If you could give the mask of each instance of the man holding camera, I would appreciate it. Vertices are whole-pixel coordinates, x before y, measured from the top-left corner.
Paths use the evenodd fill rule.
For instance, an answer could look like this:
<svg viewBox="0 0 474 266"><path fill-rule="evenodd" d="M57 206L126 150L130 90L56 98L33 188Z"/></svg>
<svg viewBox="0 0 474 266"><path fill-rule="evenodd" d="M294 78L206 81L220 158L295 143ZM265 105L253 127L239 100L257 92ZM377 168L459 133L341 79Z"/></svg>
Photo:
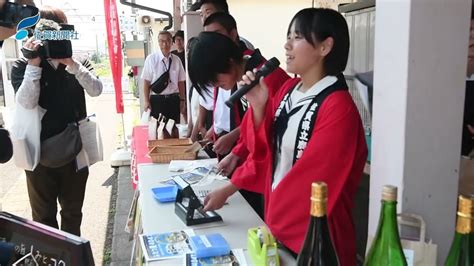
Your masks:
<svg viewBox="0 0 474 266"><path fill-rule="evenodd" d="M91 72L92 68L87 60L81 63L75 59L71 59L72 52L70 40L36 40L32 37L25 44L22 50L25 57L15 62L11 72L13 86L16 92L16 102L24 108L32 109L38 106L46 110L41 122L41 157L40 162L33 171L26 171L28 193L32 210L33 220L53 227L58 228L57 215L57 201L61 207L61 230L80 236L80 227L82 219L82 208L89 171L87 167L80 168L76 159L82 147L71 146L71 139L78 140L77 122L83 120L87 115L84 89L92 97L100 96L102 90L102 82ZM40 15L47 25L52 25L56 23L63 28L73 27L67 24L67 19L63 11L55 8L46 7L40 11ZM37 31L40 27L41 19L36 26Z"/></svg>
<svg viewBox="0 0 474 266"><path fill-rule="evenodd" d="M171 53L172 37L171 33L167 31L161 31L158 36L160 51L152 54L147 57L145 61L142 76L144 83L144 88L145 110L150 109L153 117L158 118L160 114L179 123L180 121L180 112L185 115L186 108L185 104L186 100L185 91L185 72L183 66L179 57Z"/></svg>

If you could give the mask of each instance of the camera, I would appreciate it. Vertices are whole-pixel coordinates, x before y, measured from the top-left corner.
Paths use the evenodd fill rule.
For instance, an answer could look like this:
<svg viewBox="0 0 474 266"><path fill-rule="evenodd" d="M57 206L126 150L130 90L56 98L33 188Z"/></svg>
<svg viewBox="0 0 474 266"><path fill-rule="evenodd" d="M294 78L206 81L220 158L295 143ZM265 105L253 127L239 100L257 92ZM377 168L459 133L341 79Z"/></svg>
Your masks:
<svg viewBox="0 0 474 266"><path fill-rule="evenodd" d="M20 21L26 18L34 16L38 14L39 10L35 6L22 5L14 3L9 2L5 2L0 8L0 26L11 28L15 27Z"/></svg>
<svg viewBox="0 0 474 266"><path fill-rule="evenodd" d="M52 40L47 39L42 41L42 44L39 50L40 55L47 59L49 58L54 59L68 58L72 57L72 48L71 41L66 39ZM74 26L69 24L60 24L60 31L74 31Z"/></svg>
<svg viewBox="0 0 474 266"><path fill-rule="evenodd" d="M67 40L46 40L44 41L43 41L42 45L39 50L40 55L41 55L46 59L57 59L68 58L72 57L72 48L71 41Z"/></svg>
<svg viewBox="0 0 474 266"><path fill-rule="evenodd" d="M35 28L34 34L37 39L41 41L41 45L38 51L34 51L24 48L21 49L21 50L26 59L32 59L40 56L45 59L57 59L68 58L72 57L72 47L71 42L68 38L64 39L63 33L74 32L74 26L69 24L58 24L58 26L53 28L44 27L40 26ZM52 36L56 36L53 40Z"/></svg>

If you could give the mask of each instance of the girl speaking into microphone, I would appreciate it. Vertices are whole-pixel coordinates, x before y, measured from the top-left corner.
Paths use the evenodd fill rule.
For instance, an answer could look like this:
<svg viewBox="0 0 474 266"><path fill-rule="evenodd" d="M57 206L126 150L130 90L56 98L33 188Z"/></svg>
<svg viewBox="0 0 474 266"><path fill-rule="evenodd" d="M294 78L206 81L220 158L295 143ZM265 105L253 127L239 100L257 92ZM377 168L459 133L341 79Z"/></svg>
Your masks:
<svg viewBox="0 0 474 266"><path fill-rule="evenodd" d="M349 36L347 24L342 15L332 9L308 8L298 12L291 21L287 33L287 40L285 44L287 71L296 74L300 77L288 80L276 93L273 97L269 97L268 88L263 80L245 95L251 106L248 112L248 118L241 132L250 153L245 162L235 170L230 184L210 193L205 201L205 210L211 210L222 207L227 198L240 188L263 193L265 201L265 221L272 233L280 243L296 255L301 249L309 220L310 208L311 184L316 181L324 181L328 186L327 214L332 237L341 265L356 265L355 232L352 219L352 210L354 198L367 156L367 150L362 123L357 109L349 93L343 74L348 59L349 47ZM255 77L254 72L248 71L242 78L242 84L250 84Z"/></svg>

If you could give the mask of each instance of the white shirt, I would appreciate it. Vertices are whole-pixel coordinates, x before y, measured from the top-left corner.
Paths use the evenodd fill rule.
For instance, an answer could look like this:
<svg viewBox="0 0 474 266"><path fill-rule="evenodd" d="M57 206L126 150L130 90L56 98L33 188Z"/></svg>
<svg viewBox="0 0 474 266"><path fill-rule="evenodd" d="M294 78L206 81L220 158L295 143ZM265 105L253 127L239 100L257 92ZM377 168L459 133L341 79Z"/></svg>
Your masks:
<svg viewBox="0 0 474 266"><path fill-rule="evenodd" d="M209 111L213 111L214 105L214 96L213 98L214 90L214 86L206 86L207 90L201 90L202 95L199 95L199 104L207 110Z"/></svg>
<svg viewBox="0 0 474 266"><path fill-rule="evenodd" d="M230 108L224 103L230 98L231 92L231 90L226 90L219 87L217 98L215 105L214 114L214 131L216 134L220 134L224 131L226 132L230 132Z"/></svg>
<svg viewBox="0 0 474 266"><path fill-rule="evenodd" d="M288 113L295 108L299 106L303 106L300 110L291 116L288 121L287 130L284 132L281 144L281 149L280 153L277 153L275 159L277 163L275 169L274 180L272 186L272 190L274 190L287 173L291 170L293 163L295 145L299 126L302 119L309 105L315 96L319 94L321 91L335 83L338 79L334 76L327 76L322 79L305 92L302 92L297 89L293 90L285 107ZM295 87L297 88L301 87L301 82Z"/></svg>
<svg viewBox="0 0 474 266"><path fill-rule="evenodd" d="M192 96L190 102L190 107L192 123L194 125L196 125L197 117L198 119L199 107L199 95L197 91L193 88Z"/></svg>
<svg viewBox="0 0 474 266"><path fill-rule="evenodd" d="M186 77L184 69L179 57L171 53L170 53L169 57L165 58L160 50L158 52L151 54L146 58L143 69L141 78L148 81L152 84L168 69L169 60L170 56L172 60L169 75L170 73L170 81L167 88L162 91L161 95L165 95L170 94L179 93L178 82L185 81ZM150 91L150 94L155 94L154 92Z"/></svg>
<svg viewBox="0 0 474 266"><path fill-rule="evenodd" d="M245 44L247 48L251 50L255 50L255 48L252 43L251 43L246 39L240 36L239 37L240 41L241 41Z"/></svg>

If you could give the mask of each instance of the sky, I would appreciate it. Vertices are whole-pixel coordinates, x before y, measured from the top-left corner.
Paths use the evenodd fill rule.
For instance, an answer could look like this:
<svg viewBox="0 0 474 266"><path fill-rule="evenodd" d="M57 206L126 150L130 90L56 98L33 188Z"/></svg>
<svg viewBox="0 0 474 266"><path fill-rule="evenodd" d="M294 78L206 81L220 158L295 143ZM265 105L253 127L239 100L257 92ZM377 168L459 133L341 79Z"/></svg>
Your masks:
<svg viewBox="0 0 474 266"><path fill-rule="evenodd" d="M76 30L79 34L79 40L73 40L73 50L83 52L87 51L92 52L96 50L100 53L106 53L106 29L104 15L104 7L103 0L67 0L63 1L59 0L34 0L37 6L46 5L57 7L65 11L69 24L73 24ZM171 12L173 0L136 0L137 4L143 5L169 12ZM119 16L123 15L127 19L134 20L132 16L131 8L120 3L120 0L116 0ZM139 14L153 14L148 12L139 11Z"/></svg>

